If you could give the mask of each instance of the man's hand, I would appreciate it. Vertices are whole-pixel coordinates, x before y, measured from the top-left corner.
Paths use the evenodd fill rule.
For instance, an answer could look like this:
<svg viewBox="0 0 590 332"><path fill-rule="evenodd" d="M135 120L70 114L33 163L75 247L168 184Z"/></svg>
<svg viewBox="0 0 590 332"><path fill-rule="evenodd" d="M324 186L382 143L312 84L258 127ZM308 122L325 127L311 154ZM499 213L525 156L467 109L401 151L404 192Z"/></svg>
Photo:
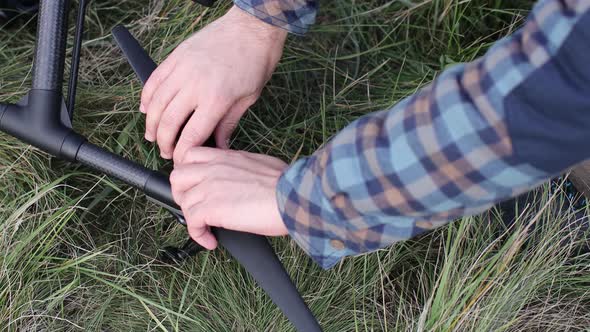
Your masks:
<svg viewBox="0 0 590 332"><path fill-rule="evenodd" d="M227 148L230 136L242 115L257 100L264 85L272 74L281 56L287 32L279 28L267 24L234 6L223 16L181 43L151 75L142 92L140 110L147 115L145 139L158 142L162 158L170 159L173 155L175 163L179 163L188 149L202 144L215 130L215 139L218 147ZM185 121L186 125L178 139L178 134Z"/></svg>
<svg viewBox="0 0 590 332"><path fill-rule="evenodd" d="M180 164L176 164L170 178L174 199L181 208L187 222L189 234L194 240L207 249L214 249L217 245L217 241L210 231L209 226L217 227L270 236L286 235L288 232L279 213L275 195L277 182L286 164L280 160L269 156L238 151L203 147L196 147L188 150Z"/></svg>

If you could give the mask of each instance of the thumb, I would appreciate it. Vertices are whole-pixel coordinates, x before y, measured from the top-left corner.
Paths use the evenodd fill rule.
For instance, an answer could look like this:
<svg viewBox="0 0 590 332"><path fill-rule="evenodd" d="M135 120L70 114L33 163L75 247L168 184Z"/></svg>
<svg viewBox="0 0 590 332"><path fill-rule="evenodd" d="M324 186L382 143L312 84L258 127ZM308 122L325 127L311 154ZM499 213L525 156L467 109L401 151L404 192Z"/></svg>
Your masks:
<svg viewBox="0 0 590 332"><path fill-rule="evenodd" d="M225 149L229 149L229 141L242 116L248 109L256 100L256 97L245 97L240 100L233 105L228 112L220 121L214 132L216 144L219 148Z"/></svg>

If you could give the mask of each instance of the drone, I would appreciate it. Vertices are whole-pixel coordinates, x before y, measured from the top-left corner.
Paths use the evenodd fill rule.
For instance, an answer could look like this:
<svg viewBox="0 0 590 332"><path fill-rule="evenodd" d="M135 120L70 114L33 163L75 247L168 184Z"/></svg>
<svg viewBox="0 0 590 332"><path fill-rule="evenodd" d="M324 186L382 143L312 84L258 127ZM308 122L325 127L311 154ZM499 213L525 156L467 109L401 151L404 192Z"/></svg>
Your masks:
<svg viewBox="0 0 590 332"><path fill-rule="evenodd" d="M40 0L39 4L32 86L28 93L16 104L0 104L0 130L51 155L70 162L84 165L98 172L117 179L145 193L147 198L170 212L179 223L186 226L186 222L180 209L173 199L168 175L147 168L135 162L115 154L89 142L72 127L85 13L88 0L80 0L77 16L70 77L68 84L67 101L62 94L64 75L69 0ZM213 232L221 246L227 250L255 280L281 310L298 331L321 331L321 327L303 299L265 237L258 235L213 227ZM120 25L111 30L117 44L143 85L158 66L126 28ZM182 248L164 248L161 260L171 262L180 262L204 249L189 238ZM200 0L201 4L210 6L214 1ZM205 145L216 147L211 138Z"/></svg>

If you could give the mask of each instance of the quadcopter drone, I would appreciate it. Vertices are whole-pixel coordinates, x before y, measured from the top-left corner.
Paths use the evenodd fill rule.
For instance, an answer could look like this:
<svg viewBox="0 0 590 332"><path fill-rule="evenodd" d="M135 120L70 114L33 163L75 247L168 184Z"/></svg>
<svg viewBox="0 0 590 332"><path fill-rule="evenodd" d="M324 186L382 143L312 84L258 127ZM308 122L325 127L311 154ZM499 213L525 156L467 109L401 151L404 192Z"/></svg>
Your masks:
<svg viewBox="0 0 590 332"><path fill-rule="evenodd" d="M31 90L16 104L0 104L0 130L52 155L68 161L80 163L99 172L115 178L144 192L149 199L169 211L179 223L186 225L180 209L173 199L168 176L112 153L89 142L72 128L72 123L85 12L88 0L79 0L79 4L67 100L62 96L69 4L69 0L40 0L39 4L36 43ZM213 230L219 242L251 275L292 323L298 331L321 331L319 324L304 301L265 237L252 234L219 228ZM143 85L157 66L137 41L124 26L117 26L112 31L115 40ZM162 260L178 262L204 249L190 239L182 248L166 248L163 252ZM213 1L199 0L202 5L212 5ZM212 139L207 144L213 147Z"/></svg>

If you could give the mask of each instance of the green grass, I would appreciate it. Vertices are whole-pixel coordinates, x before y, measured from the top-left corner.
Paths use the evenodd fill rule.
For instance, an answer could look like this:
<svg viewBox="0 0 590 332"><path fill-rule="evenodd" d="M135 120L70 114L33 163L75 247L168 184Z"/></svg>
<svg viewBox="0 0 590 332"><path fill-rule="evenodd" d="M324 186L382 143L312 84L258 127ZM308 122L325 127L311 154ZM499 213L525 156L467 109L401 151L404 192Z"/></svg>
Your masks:
<svg viewBox="0 0 590 332"><path fill-rule="evenodd" d="M158 247L183 242L185 231L135 190L84 168L60 161L1 133L0 150L0 331L294 331L290 324L244 271L223 251L202 254L176 267L157 262ZM559 210L564 198L542 189L535 204L524 208L512 228L503 227L497 210L461 220L419 238L363 256L349 258L327 272L320 269L290 240L274 239L273 246L326 331L466 330L471 331L582 331L590 326L590 256L578 250L588 241L588 235L572 232L573 213ZM495 41L520 27L533 1L348 1L323 1L317 27L306 38L290 38L282 61L259 101L241 123L231 145L235 148L275 155L287 161L311 153L348 122L365 113L386 108L430 82L444 67L479 57ZM132 1L92 1L89 9L74 127L95 143L154 168L168 169L170 165L160 160L154 146L143 140L144 119L137 110L140 86L113 43L109 31L115 24L125 23L159 62L182 40L227 10L228 2L220 1L217 8L205 10L186 1ZM30 80L35 24L31 22L0 31L0 100L14 102L27 91Z"/></svg>

